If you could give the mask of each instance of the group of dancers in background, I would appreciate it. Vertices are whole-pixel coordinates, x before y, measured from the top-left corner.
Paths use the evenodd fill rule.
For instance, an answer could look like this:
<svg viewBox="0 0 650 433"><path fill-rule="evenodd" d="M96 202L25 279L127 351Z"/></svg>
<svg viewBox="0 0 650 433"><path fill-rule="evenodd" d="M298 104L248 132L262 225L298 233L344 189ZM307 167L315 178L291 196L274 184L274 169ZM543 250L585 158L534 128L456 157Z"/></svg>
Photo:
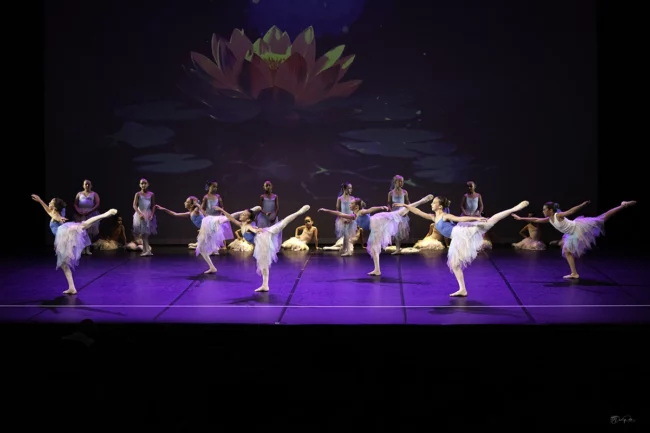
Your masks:
<svg viewBox="0 0 650 433"><path fill-rule="evenodd" d="M529 206L529 201L523 201L511 208L497 213L488 218L483 216L484 203L473 182L467 182L468 191L461 200L461 213L458 217L449 211L450 201L446 197L429 195L411 203L402 175L392 179L386 206L367 207L364 201L352 195L352 184L342 183L335 210L322 208L317 211L334 216L338 242L333 246L324 249L339 249L343 258L352 255L354 242L360 242L371 256L374 267L368 275L381 276L380 255L382 251L400 254L427 249L441 250L447 247L447 265L458 281L458 290L449 295L453 297L467 297L463 272L486 246L486 234L498 222L509 216L528 223L521 232L528 237L512 246L523 249L545 249L540 239L538 224L549 223L563 235L560 245L571 271L567 279L579 279L574 261L595 245L596 238L604 233L604 224L611 216L637 202L628 201L596 217L578 217L573 220L568 218L588 205L588 201L562 212L557 203L547 202L542 207L543 218L535 218L531 212L526 219L515 214ZM210 257L227 248L243 251L252 251L262 283L257 292L269 292L269 271L280 249L309 250L308 244L313 242L318 250L318 230L310 216L304 217L305 224L295 229L295 236L282 243L282 231L294 220L309 211L310 206L306 205L283 219L279 218L279 200L270 181L266 181L258 206L230 214L226 211L216 181L206 182L206 195L201 200L191 195L184 202L185 211L180 213L172 211L157 204L155 194L149 190L149 182L143 178L133 201L133 228L134 242L128 243L121 217L117 217L117 226L109 238L96 241L94 245L101 249L115 249L121 243L128 248L141 251L141 256L153 256L148 237L157 234L156 209L173 216L189 219L198 230L197 241L189 245L208 265L207 275L218 271ZM98 236L100 220L117 214L116 208L99 214L100 199L89 180L84 180L82 191L76 195L74 205L76 222L69 222L66 217L66 203L58 197L46 204L37 194L31 198L40 203L50 218L50 228L55 237L56 269L61 268L69 285L64 294L77 294L71 271L79 264L81 254L91 254L91 237ZM412 248L402 248L403 242L409 238L409 212L431 221L429 233ZM431 213L424 212L417 207L431 201ZM233 234L231 223L238 228Z"/></svg>

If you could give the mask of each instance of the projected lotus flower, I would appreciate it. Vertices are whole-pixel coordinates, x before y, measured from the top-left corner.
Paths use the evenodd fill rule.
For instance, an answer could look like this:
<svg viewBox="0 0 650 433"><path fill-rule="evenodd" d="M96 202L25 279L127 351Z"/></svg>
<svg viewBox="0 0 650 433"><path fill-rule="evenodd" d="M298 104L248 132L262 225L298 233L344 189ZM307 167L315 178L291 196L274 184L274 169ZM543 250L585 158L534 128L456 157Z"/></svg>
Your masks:
<svg viewBox="0 0 650 433"><path fill-rule="evenodd" d="M313 27L309 27L297 36L292 43L287 33L273 26L263 37L252 43L242 30L234 29L229 42L214 35L211 44L214 61L199 53L191 52L194 69L187 70L192 80L181 87L196 99L211 108L212 116L219 120L236 122L250 119L263 112L284 116L296 116L295 110L314 106L323 101L335 98L347 98L362 84L360 80L340 82L354 61L355 55L342 56L345 46L341 45L332 49L317 60Z"/></svg>

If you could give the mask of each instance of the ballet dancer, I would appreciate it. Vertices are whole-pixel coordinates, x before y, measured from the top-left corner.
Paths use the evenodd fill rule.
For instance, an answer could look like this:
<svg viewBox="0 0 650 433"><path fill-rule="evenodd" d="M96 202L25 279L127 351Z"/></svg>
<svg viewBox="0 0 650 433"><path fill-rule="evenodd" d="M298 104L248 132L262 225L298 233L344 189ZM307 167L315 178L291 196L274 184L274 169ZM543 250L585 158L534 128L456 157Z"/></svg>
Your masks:
<svg viewBox="0 0 650 433"><path fill-rule="evenodd" d="M320 208L318 212L323 212L331 214L340 219L345 219L354 222L360 216L370 214L370 235L367 242L367 250L373 259L374 269L367 275L376 276L381 276L379 254L387 247L398 232L403 216L408 213L408 209L404 208L397 209L390 211L388 207L373 207L366 209L361 209L362 199L355 199L352 203L351 214L346 214L332 210ZM413 204L415 206L422 204L433 199L432 194Z"/></svg>
<svg viewBox="0 0 650 433"><path fill-rule="evenodd" d="M541 231L540 231L537 223L533 222L529 222L526 226L523 227L519 233L524 238L519 242L511 244L515 249L532 250L545 250L546 246L541 240ZM534 218L534 213L528 213L528 218Z"/></svg>
<svg viewBox="0 0 650 433"><path fill-rule="evenodd" d="M571 273L562 278L569 279L578 279L579 275L576 269L575 258L579 258L595 245L597 237L604 233L604 224L610 217L624 209L634 205L637 201L623 201L621 205L606 212L596 217L586 217L580 216L573 220L566 218L579 211L591 202L587 201L564 212L559 209L559 204L552 202L548 202L543 205L544 218L522 218L513 213L513 217L517 220L535 223L549 223L564 235L561 240L562 254L568 262Z"/></svg>
<svg viewBox="0 0 650 433"><path fill-rule="evenodd" d="M74 207L76 212L75 217L75 222L81 222L98 215L99 214L98 209L100 205L100 198L98 194L92 190L92 182L86 179L83 183L83 190L77 193L74 203ZM86 230L91 241L99 235L99 223L95 223ZM92 255L91 248L89 245L81 254Z"/></svg>
<svg viewBox="0 0 650 433"><path fill-rule="evenodd" d="M155 193L148 191L149 183L146 178L141 178L139 183L141 190L135 194L133 202L133 208L135 212L133 218L133 234L142 236L143 250L140 256L152 256L152 250L149 241L149 236L157 234L157 226L155 212Z"/></svg>
<svg viewBox="0 0 650 433"><path fill-rule="evenodd" d="M241 230L239 229L235 231L235 239L227 246L230 250L242 252L252 252L254 249L254 245L250 242L241 234ZM251 241L255 239L251 235L250 239ZM246 233L249 234L253 233Z"/></svg>
<svg viewBox="0 0 650 433"><path fill-rule="evenodd" d="M80 223L73 222L69 222L61 215L66 207L66 203L62 200L58 198L53 198L48 204L44 203L40 197L34 194L30 197L40 204L51 219L49 225L52 232L55 236L54 246L57 259L56 269L61 268L68 283L68 289L62 293L69 295L73 295L77 293L72 274L72 270L78 265L82 252L87 246L91 244L90 239L86 231L88 227L104 218L117 214L117 209L111 209L103 214L92 217Z"/></svg>
<svg viewBox="0 0 650 433"><path fill-rule="evenodd" d="M357 231L356 224L352 224L353 222L347 219L336 218L335 223L335 231L337 238L343 237L343 248L341 248L341 257L351 256L353 251L351 240ZM351 214L351 205L354 199L352 195L353 188L351 183L347 182L343 182L340 186L340 191L336 203L336 211L345 214Z"/></svg>
<svg viewBox="0 0 650 433"><path fill-rule="evenodd" d="M391 189L388 194L388 204L389 210L395 210L395 206L398 204L410 204L408 193L407 191L403 189L404 179L401 175L395 175L391 182ZM401 253L401 241L408 240L409 234L409 219L408 215L401 216L401 218L397 234L395 236L395 250L392 254L396 255Z"/></svg>
<svg viewBox="0 0 650 433"><path fill-rule="evenodd" d="M124 226L122 217L120 215L116 215L115 217L117 224L110 236L104 239L98 239L92 246L100 250L117 250L120 246L120 241L122 241L121 245L125 248L127 244L127 240Z"/></svg>
<svg viewBox="0 0 650 433"><path fill-rule="evenodd" d="M279 203L279 199L277 195L272 192L273 187L271 182L267 180L263 186L265 192L260 197L260 204L261 210L257 215L256 221L259 228L264 228L269 227L278 222Z"/></svg>
<svg viewBox="0 0 650 433"><path fill-rule="evenodd" d="M251 209L241 212L238 219L229 214L224 210L217 207L218 210L234 224L240 228L244 236L251 232L253 236L252 242L255 245L253 254L257 263L257 274L262 276L262 286L254 290L257 292L269 292L269 273L271 264L277 261L277 253L280 249L281 243L281 234L283 229L296 218L309 210L311 206L305 205L299 211L289 215L272 226L265 228L259 228L252 225L255 220L255 212Z"/></svg>
<svg viewBox="0 0 650 433"><path fill-rule="evenodd" d="M313 225L313 220L308 215L304 220L305 224L296 228L295 232L295 236L282 243L282 249L289 249L293 251L308 251L309 249L308 243L314 242L316 250L321 250L318 246L318 231L317 227ZM303 232L299 235L300 230Z"/></svg>
<svg viewBox="0 0 650 433"><path fill-rule="evenodd" d="M489 230L497 223L513 213L526 207L530 204L525 201L510 209L498 213L489 218L467 216L459 217L443 211L450 205L448 199L441 197L436 197L431 204L432 214L428 214L418 209L413 205L402 205L411 212L436 224L436 229L444 236L451 239L448 254L447 266L454 273L459 285L459 290L451 294L452 297L467 297L467 292L464 279L463 269L470 265L476 258L479 250L483 247L484 235Z"/></svg>
<svg viewBox="0 0 650 433"><path fill-rule="evenodd" d="M469 193L464 194L461 201L461 216L479 216L483 215L484 208L483 201L481 194L476 192L476 183L473 181L468 181L466 184Z"/></svg>
<svg viewBox="0 0 650 433"><path fill-rule="evenodd" d="M201 208L206 216L219 216L220 214L216 209L216 207L224 208L223 198L217 193L218 189L218 181L212 180L205 183L205 189L208 193L202 198ZM227 250L226 240L235 239L229 222L223 219L224 223L222 229L224 236L223 245L218 249L222 250ZM214 255L219 255L219 250L213 252Z"/></svg>
<svg viewBox="0 0 650 433"><path fill-rule="evenodd" d="M434 223L432 223L426 236L422 239L417 241L412 248L402 248L402 253L405 254L418 253L425 250L443 250L447 247L443 244L444 238L436 229ZM392 246L388 246L385 251L390 252L394 251L396 247Z"/></svg>

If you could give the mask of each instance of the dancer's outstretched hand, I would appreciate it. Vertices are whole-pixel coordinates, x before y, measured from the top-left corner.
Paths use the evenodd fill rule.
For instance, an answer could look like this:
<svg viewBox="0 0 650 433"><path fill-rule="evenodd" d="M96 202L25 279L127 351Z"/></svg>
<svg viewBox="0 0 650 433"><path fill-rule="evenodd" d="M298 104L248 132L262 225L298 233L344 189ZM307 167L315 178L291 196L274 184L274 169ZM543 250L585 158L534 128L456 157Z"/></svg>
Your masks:
<svg viewBox="0 0 650 433"><path fill-rule="evenodd" d="M583 202L581 206L586 206L590 204L590 201L587 201Z"/></svg>
<svg viewBox="0 0 650 433"><path fill-rule="evenodd" d="M488 221L488 219L483 217L479 218L477 218L477 221L483 223L489 222Z"/></svg>
<svg viewBox="0 0 650 433"><path fill-rule="evenodd" d="M40 197L37 195L36 194L32 194L31 196L32 200L36 201L40 201Z"/></svg>
<svg viewBox="0 0 650 433"><path fill-rule="evenodd" d="M321 212L325 210L324 208L320 208L320 210L319 208L317 212Z"/></svg>
<svg viewBox="0 0 650 433"><path fill-rule="evenodd" d="M522 220L520 219L522 218L517 215L513 213L513 214L510 215L516 220Z"/></svg>

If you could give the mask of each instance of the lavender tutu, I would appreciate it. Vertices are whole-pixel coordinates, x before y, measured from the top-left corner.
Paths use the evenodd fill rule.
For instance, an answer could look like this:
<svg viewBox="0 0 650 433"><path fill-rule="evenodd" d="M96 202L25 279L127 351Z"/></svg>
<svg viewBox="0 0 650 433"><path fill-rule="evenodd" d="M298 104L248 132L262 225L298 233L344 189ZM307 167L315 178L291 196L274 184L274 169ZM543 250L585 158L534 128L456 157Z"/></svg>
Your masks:
<svg viewBox="0 0 650 433"><path fill-rule="evenodd" d="M145 218L141 218L138 213L134 213L133 220L133 231L134 235L143 235L148 236L157 234L157 224L156 217L154 214L153 219L149 220L150 215L151 217L152 211L148 209L146 210L141 210Z"/></svg>
<svg viewBox="0 0 650 433"><path fill-rule="evenodd" d="M57 261L56 270L65 264L72 269L78 266L81 254L84 249L92 244L85 229L83 228L81 223L68 222L59 226L56 232L54 244Z"/></svg>
<svg viewBox="0 0 650 433"><path fill-rule="evenodd" d="M483 249L484 243L483 235L492 228L492 224L480 222L462 222L455 225L451 234L451 241L448 252L447 264L452 273L455 266L463 269L467 268L476 258L479 252Z"/></svg>
<svg viewBox="0 0 650 433"><path fill-rule="evenodd" d="M262 270L270 268L271 264L277 261L277 254L280 249L282 242L282 231L277 231L279 228L279 223L274 224L276 225L263 229L255 235L254 243L255 245L253 255L255 257L257 264L257 274L262 276Z"/></svg>
<svg viewBox="0 0 650 433"><path fill-rule="evenodd" d="M403 224L403 217L396 211L390 212L383 212L372 215L370 219L370 230L371 232L367 242L367 250L369 254L380 254L386 247L390 245L393 238L397 236L400 230L400 224Z"/></svg>
<svg viewBox="0 0 650 433"><path fill-rule="evenodd" d="M228 220L225 216L218 215L220 216L207 216L203 218L197 239L196 254L197 256L202 253L211 254L218 251L222 248L223 244L226 239L226 235L224 232L225 223L227 223L231 234L233 233Z"/></svg>

